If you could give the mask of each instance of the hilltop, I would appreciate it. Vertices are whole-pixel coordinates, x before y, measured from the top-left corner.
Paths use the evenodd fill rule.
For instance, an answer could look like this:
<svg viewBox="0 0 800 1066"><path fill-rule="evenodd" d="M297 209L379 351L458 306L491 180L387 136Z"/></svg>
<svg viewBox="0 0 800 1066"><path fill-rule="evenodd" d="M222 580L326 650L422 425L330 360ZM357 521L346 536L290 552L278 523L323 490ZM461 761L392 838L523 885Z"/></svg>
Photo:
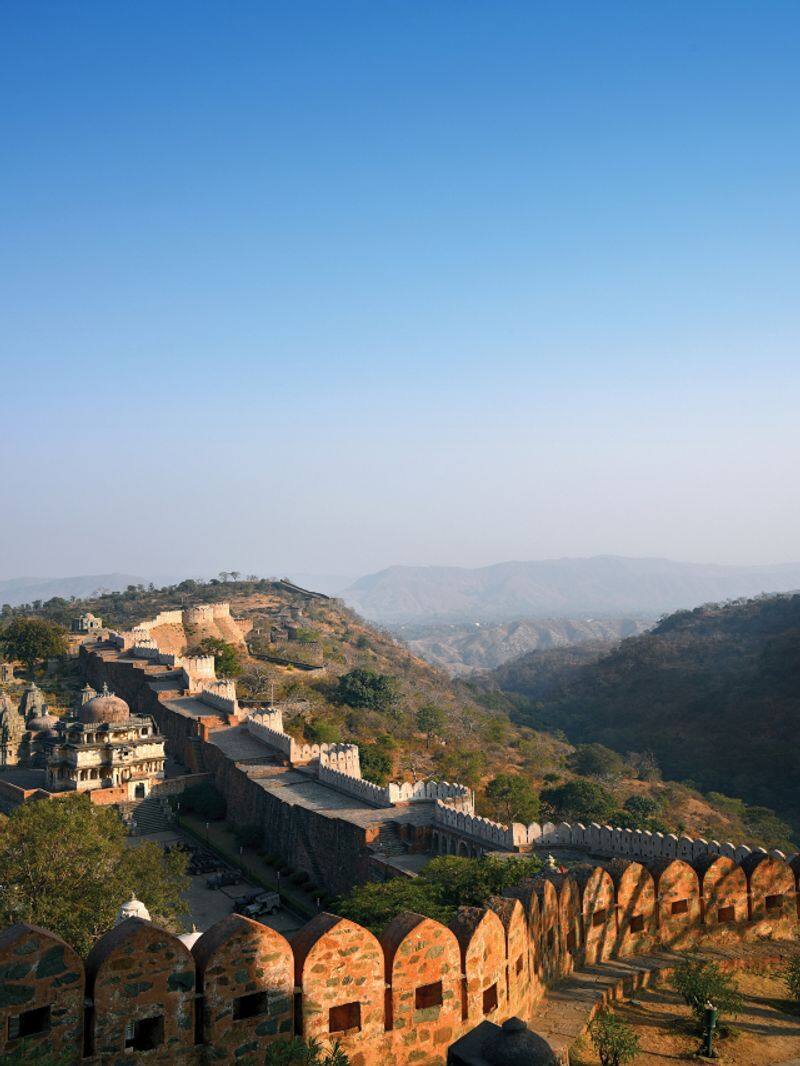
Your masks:
<svg viewBox="0 0 800 1066"><path fill-rule="evenodd" d="M601 557L503 563L480 568L396 566L361 578L341 593L342 598L363 616L383 624L450 622L507 622L522 618L557 618L641 616L652 619L664 613L712 601L800 589L800 563L777 566L741 567L681 563L663 559Z"/></svg>
<svg viewBox="0 0 800 1066"><path fill-rule="evenodd" d="M705 790L744 797L750 804L769 805L800 825L800 768L796 759L800 730L800 595L785 595L681 611L664 618L651 632L625 640L612 651L586 648L528 654L486 676L481 683L523 697L515 715L518 720L542 728L562 728L571 741L597 741L619 750L652 750L666 776L693 781Z"/></svg>
<svg viewBox="0 0 800 1066"><path fill-rule="evenodd" d="M430 776L463 782L476 789L479 812L506 821L502 808L485 790L495 776L509 772L522 778L536 795L577 779L602 788L615 822L646 828L654 823L695 835L777 846L786 842L789 830L779 824L749 821L743 808L718 802L685 785L660 780L639 757L612 760L611 769L587 770L575 763L576 752L565 736L528 718L529 700L449 678L385 632L368 624L338 600L300 589L288 581L254 579L245 581L186 581L160 590L139 585L84 601L52 600L35 608L29 605L3 611L3 618L34 613L64 624L86 609L101 617L106 624L124 629L178 607L228 601L234 620L156 627L159 644L190 651L209 639L233 650L232 671L241 700L280 703L288 731L304 742L343 741L359 743L364 776L379 783ZM572 656L580 647L593 654L591 644L561 652ZM55 683L42 674L39 680L44 688Z"/></svg>

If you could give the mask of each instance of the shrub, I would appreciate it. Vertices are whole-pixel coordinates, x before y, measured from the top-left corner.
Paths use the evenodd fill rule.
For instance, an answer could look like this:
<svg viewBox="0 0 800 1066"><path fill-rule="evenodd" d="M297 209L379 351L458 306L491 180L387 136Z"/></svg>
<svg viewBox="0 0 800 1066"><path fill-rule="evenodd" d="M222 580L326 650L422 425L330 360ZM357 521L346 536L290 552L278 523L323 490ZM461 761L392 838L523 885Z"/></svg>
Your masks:
<svg viewBox="0 0 800 1066"><path fill-rule="evenodd" d="M706 1003L710 1002L717 1008L720 1016L736 1017L742 1009L743 1001L732 976L723 972L717 964L700 956L688 956L676 969L671 979L671 984L692 1011L702 1033L704 1028Z"/></svg>
<svg viewBox="0 0 800 1066"><path fill-rule="evenodd" d="M574 752L568 757L567 764L572 770L580 775L607 778L621 775L625 767L624 761L619 754L599 743L577 744Z"/></svg>
<svg viewBox="0 0 800 1066"><path fill-rule="evenodd" d="M800 1006L800 954L793 957L789 963L785 975L785 981L790 995L797 1005Z"/></svg>
<svg viewBox="0 0 800 1066"><path fill-rule="evenodd" d="M397 686L394 678L368 670L354 669L338 679L335 695L336 700L351 707L387 711L393 708L397 700Z"/></svg>
<svg viewBox="0 0 800 1066"><path fill-rule="evenodd" d="M556 818L569 822L577 821L586 824L594 822L604 824L616 809L616 805L613 795L600 783L587 779L578 778L560 786L541 791L541 799L551 807Z"/></svg>
<svg viewBox="0 0 800 1066"><path fill-rule="evenodd" d="M639 1041L630 1025L618 1017L609 1009L603 1009L598 1013L590 1024L589 1030L591 1039L598 1054L602 1066L622 1066L635 1058L639 1050Z"/></svg>

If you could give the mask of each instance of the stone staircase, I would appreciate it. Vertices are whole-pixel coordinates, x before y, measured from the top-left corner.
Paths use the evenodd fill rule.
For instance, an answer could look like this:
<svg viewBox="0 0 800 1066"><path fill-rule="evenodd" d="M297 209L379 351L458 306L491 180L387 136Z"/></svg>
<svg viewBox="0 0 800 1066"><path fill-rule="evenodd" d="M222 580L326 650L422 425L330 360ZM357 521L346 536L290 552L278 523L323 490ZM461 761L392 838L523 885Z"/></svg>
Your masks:
<svg viewBox="0 0 800 1066"><path fill-rule="evenodd" d="M172 829L172 811L166 800L161 800L151 795L141 800L126 803L120 805L122 816L127 825L132 828L134 821L136 826L136 835L141 835L165 831Z"/></svg>
<svg viewBox="0 0 800 1066"><path fill-rule="evenodd" d="M406 854L408 848L402 840L396 827L391 823L384 823L380 827L377 845L381 855L385 857L391 857Z"/></svg>

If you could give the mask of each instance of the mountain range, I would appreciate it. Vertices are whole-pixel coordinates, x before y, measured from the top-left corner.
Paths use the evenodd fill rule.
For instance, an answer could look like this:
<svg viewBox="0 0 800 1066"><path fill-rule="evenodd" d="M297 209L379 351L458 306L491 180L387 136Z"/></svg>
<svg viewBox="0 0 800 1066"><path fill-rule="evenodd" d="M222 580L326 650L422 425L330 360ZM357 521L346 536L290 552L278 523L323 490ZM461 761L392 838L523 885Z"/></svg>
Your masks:
<svg viewBox="0 0 800 1066"><path fill-rule="evenodd" d="M147 584L151 580L157 583L167 583L161 579L148 578L122 573L111 573L57 578L49 577L21 577L13 579L0 580L0 603L15 606L40 600L44 602L54 597L69 599L73 597L80 598L87 598L101 591L122 591L129 585Z"/></svg>
<svg viewBox="0 0 800 1066"><path fill-rule="evenodd" d="M537 728L561 728L572 742L597 741L619 751L652 752L668 778L694 781L703 788L780 810L800 830L800 770L796 756L800 739L800 595L783 595L680 611L664 619L650 632L626 639L613 649L590 645L531 652L478 679L480 684L524 697L518 720Z"/></svg>
<svg viewBox="0 0 800 1066"><path fill-rule="evenodd" d="M667 559L599 556L595 557L502 563L480 568L395 566L360 578L338 595L366 619L388 625L442 622L508 622L522 618L653 617L705 603L800 589L800 563L758 566L733 566L676 562Z"/></svg>

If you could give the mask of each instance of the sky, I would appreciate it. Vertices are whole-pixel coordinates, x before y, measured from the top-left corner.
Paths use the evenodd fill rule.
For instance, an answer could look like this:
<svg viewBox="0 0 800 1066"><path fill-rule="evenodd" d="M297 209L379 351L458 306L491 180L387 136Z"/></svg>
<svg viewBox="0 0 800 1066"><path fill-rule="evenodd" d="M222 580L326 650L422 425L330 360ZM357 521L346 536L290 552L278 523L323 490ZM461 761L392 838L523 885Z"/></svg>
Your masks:
<svg viewBox="0 0 800 1066"><path fill-rule="evenodd" d="M800 559L800 63L800 8L796 3L478 2L474 0L248 3L5 0L0 12L0 578L111 572L181 575L316 572L357 576L393 564L485 565L502 560L616 554L726 563L778 563Z"/></svg>

